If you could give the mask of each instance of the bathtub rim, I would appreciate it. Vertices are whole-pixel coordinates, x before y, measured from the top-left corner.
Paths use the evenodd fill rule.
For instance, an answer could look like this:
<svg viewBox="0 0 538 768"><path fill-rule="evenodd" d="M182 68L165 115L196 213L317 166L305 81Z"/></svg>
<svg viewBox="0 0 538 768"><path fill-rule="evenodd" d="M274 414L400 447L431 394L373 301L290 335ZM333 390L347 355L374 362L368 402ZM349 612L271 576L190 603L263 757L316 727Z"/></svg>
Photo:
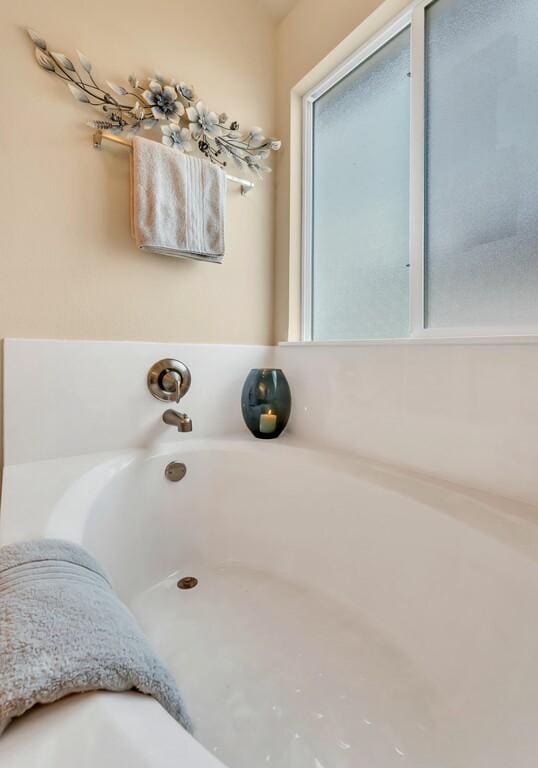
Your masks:
<svg viewBox="0 0 538 768"><path fill-rule="evenodd" d="M27 525L21 525L15 509L19 494L26 488L35 484L36 475L46 479L50 486L45 489L45 502L56 494L65 491L66 485L99 466L116 467L121 464L126 467L139 461L148 462L169 457L178 460L194 452L230 450L258 457L269 453L274 457L293 454L331 472L351 475L368 485L402 495L498 540L534 562L538 562L538 505L494 494L398 466L361 456L344 449L325 448L305 442L288 433L273 441L254 440L244 432L228 437L190 437L186 440L166 442L144 448L98 452L4 466L0 515L0 546L17 541L43 537L32 533L35 521L30 513Z"/></svg>

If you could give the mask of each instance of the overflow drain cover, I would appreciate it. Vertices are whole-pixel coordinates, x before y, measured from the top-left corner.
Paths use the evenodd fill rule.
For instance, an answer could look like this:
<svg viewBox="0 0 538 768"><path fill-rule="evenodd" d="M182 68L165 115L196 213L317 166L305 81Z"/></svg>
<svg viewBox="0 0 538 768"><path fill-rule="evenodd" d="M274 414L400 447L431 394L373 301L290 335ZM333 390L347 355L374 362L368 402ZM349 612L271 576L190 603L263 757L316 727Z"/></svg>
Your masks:
<svg viewBox="0 0 538 768"><path fill-rule="evenodd" d="M185 477L187 470L186 465L181 462L177 462L173 461L168 464L165 469L165 476L168 480L173 482L177 482L181 480Z"/></svg>
<svg viewBox="0 0 538 768"><path fill-rule="evenodd" d="M179 589L186 590L194 588L198 583L198 578L191 576L181 578L177 583L177 586Z"/></svg>

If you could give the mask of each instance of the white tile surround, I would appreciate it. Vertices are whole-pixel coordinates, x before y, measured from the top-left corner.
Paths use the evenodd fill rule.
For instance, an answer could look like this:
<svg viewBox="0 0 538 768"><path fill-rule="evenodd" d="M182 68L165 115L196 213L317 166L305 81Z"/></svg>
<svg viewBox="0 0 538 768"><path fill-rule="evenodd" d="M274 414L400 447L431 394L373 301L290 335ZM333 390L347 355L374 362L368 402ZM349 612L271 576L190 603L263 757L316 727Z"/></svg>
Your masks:
<svg viewBox="0 0 538 768"><path fill-rule="evenodd" d="M218 436L245 431L240 412L240 392L245 376L251 368L274 364L284 369L293 391L293 412L287 434L295 439L371 458L534 504L538 503L538 344L410 344L339 346L289 346L271 347L121 342L5 340L4 401L5 465L10 465L93 452L149 447L175 438L173 431L159 420L165 406L150 396L146 389L146 372L153 362L168 355L184 361L194 374L191 389L180 406L193 418L195 437Z"/></svg>
<svg viewBox="0 0 538 768"><path fill-rule="evenodd" d="M294 391L293 430L302 438L475 488L536 504L538 500L538 344L474 343L466 340L461 343L443 344L370 344L346 346L280 346L278 353L279 365L286 371Z"/></svg>
<svg viewBox="0 0 538 768"><path fill-rule="evenodd" d="M4 343L4 462L6 466L29 462L103 451L146 448L177 438L177 432L160 419L165 409L176 405L160 402L149 394L146 383L147 372L154 362L169 357L183 361L191 369L192 385L179 407L193 419L193 437L219 436L240 431L243 427L239 392L250 368L269 365L273 354L271 347L128 342L33 340L6 339ZM181 434L181 440L189 440L191 434Z"/></svg>

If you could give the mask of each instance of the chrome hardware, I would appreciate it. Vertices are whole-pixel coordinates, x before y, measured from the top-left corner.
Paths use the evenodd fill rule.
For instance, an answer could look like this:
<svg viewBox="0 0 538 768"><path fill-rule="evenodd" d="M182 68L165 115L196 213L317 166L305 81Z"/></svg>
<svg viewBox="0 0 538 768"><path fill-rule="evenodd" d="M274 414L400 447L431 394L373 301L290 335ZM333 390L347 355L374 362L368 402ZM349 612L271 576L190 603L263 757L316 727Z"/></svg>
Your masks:
<svg viewBox="0 0 538 768"><path fill-rule="evenodd" d="M171 409L169 409L164 412L162 419L165 424L176 427L179 432L192 432L192 422L189 416L183 413L177 412Z"/></svg>
<svg viewBox="0 0 538 768"><path fill-rule="evenodd" d="M172 392L176 403L179 404L181 396L181 383L182 379L179 373L175 370L171 370L162 375L162 387L168 392Z"/></svg>
<svg viewBox="0 0 538 768"><path fill-rule="evenodd" d="M177 482L181 480L185 477L187 470L185 463L177 462L173 461L168 464L165 469L165 476L168 480L173 482Z"/></svg>
<svg viewBox="0 0 538 768"><path fill-rule="evenodd" d="M181 398L188 392L191 382L191 375L187 366L183 363L174 359L163 359L154 364L149 370L147 380L147 385L150 392L155 398L165 402L174 402L179 403Z"/></svg>

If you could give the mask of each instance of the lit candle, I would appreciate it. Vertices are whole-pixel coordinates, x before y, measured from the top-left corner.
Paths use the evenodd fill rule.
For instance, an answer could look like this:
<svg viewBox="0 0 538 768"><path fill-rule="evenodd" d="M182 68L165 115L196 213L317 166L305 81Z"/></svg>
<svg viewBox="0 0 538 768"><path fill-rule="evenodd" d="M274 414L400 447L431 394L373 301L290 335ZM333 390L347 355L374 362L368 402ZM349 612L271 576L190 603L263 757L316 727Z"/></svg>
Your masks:
<svg viewBox="0 0 538 768"><path fill-rule="evenodd" d="M277 416L270 411L266 414L260 414L259 429L260 433L268 434L274 432L276 429L277 420Z"/></svg>

